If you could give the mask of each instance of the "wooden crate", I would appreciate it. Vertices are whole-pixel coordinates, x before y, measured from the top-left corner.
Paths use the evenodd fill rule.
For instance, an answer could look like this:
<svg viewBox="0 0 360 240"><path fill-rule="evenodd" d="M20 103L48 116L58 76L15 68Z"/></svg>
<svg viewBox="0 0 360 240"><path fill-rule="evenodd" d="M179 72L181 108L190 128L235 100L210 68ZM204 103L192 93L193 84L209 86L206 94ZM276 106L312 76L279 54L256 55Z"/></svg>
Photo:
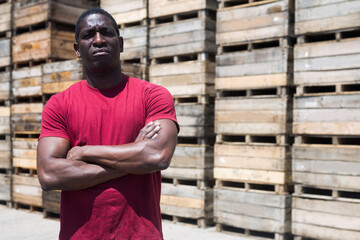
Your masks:
<svg viewBox="0 0 360 240"><path fill-rule="evenodd" d="M10 134L10 107L2 106L0 106L0 135L9 134Z"/></svg>
<svg viewBox="0 0 360 240"><path fill-rule="evenodd" d="M216 40L218 45L234 45L245 42L287 37L294 35L293 34L293 28L290 22L293 14L294 8L292 0L272 0L268 1L257 1L249 4L247 1L238 1L240 5L219 9L217 13L217 35Z"/></svg>
<svg viewBox="0 0 360 240"><path fill-rule="evenodd" d="M101 8L102 8L110 13L114 18L118 24L123 24L137 22L141 21L147 18L148 17L147 12L147 10L148 0L101 0L100 3Z"/></svg>
<svg viewBox="0 0 360 240"><path fill-rule="evenodd" d="M54 214L60 214L60 209L61 195L61 191L43 191L43 209L44 207L45 216L48 216Z"/></svg>
<svg viewBox="0 0 360 240"><path fill-rule="evenodd" d="M214 105L207 104L191 103L187 104L183 103L184 104L179 104L175 105L175 109L177 114L177 119L180 126L180 131L178 135L180 137L210 137L214 136L213 125L214 125L214 121L213 117L214 113Z"/></svg>
<svg viewBox="0 0 360 240"><path fill-rule="evenodd" d="M7 203L11 201L11 175L9 174L4 173L0 173L0 201L3 201L7 202Z"/></svg>
<svg viewBox="0 0 360 240"><path fill-rule="evenodd" d="M4 71L0 71L0 101L4 101L2 100L8 101L10 98L10 71L8 71L5 69Z"/></svg>
<svg viewBox="0 0 360 240"><path fill-rule="evenodd" d="M185 19L175 18L169 22L161 23L163 22L154 23L150 26L149 37L149 55L150 59L161 59L161 58L177 56L181 59L181 55L195 55L198 53L204 52L214 54L216 53L217 49L215 42L215 30L216 26L215 21L204 12L200 11L195 15Z"/></svg>
<svg viewBox="0 0 360 240"><path fill-rule="evenodd" d="M156 18L158 17L172 15L181 13L192 12L205 9L216 10L217 8L217 1L215 0L179 0L175 1L171 0L152 0L150 1L149 2L149 17L152 18Z"/></svg>
<svg viewBox="0 0 360 240"><path fill-rule="evenodd" d="M293 198L292 221L292 230L293 234L304 238L336 240L339 239L360 239L360 204L357 202L349 202L329 200L308 199L294 196Z"/></svg>
<svg viewBox="0 0 360 240"><path fill-rule="evenodd" d="M297 35L332 31L336 30L354 28L358 28L359 26L358 22L360 21L360 1L336 0L338 1L296 1L295 12L295 34Z"/></svg>
<svg viewBox="0 0 360 240"><path fill-rule="evenodd" d="M32 103L23 103L13 104L11 107L11 119L12 129L14 134L39 134L41 127L41 116L43 108L43 103L39 102L34 102Z"/></svg>
<svg viewBox="0 0 360 240"><path fill-rule="evenodd" d="M14 168L18 168L36 170L36 162L38 138L13 138L13 150L12 148L13 156L13 166Z"/></svg>
<svg viewBox="0 0 360 240"><path fill-rule="evenodd" d="M360 79L359 75L360 71L360 49L360 38L354 38L335 40L335 33L333 41L311 42L295 45L294 52L294 83L298 86L297 90L297 94L311 94L327 92L345 93L351 91L358 91L360 83Z"/></svg>
<svg viewBox="0 0 360 240"><path fill-rule="evenodd" d="M78 18L84 11L88 9L96 6L96 1L88 0L75 1L65 0L58 0L54 1L50 0L13 0L14 4L13 11L13 28L15 29L24 27L40 23L51 20L51 21L75 25Z"/></svg>
<svg viewBox="0 0 360 240"><path fill-rule="evenodd" d="M217 181L217 185L223 188L236 189L246 189L250 191L255 191L262 190L271 191L279 193L283 193L288 191L288 186L291 185L291 163L289 147L281 146L249 145L225 143L223 144L215 144L215 149L214 153L215 157L214 164L214 177Z"/></svg>
<svg viewBox="0 0 360 240"><path fill-rule="evenodd" d="M10 38L2 38L4 39L0 39L0 50L1 48L0 55L0 67L5 67L11 65L10 54L11 50L10 45L11 41ZM1 4L0 6L1 8Z"/></svg>
<svg viewBox="0 0 360 240"><path fill-rule="evenodd" d="M254 237L268 236L269 239L289 239L285 237L291 232L291 195L280 195L265 193L248 192L223 189L214 189L214 218L217 225L217 230L224 231L243 232L243 234Z"/></svg>
<svg viewBox="0 0 360 240"><path fill-rule="evenodd" d="M122 72L126 75L140 79L148 81L148 66L143 64L133 63L128 63L125 62L121 63Z"/></svg>
<svg viewBox="0 0 360 240"><path fill-rule="evenodd" d="M12 194L13 200L15 203L15 208L17 203L20 204L32 207L41 207L43 206L42 201L42 190L37 176L35 175L31 176L25 175L21 175L14 174L12 177L13 190Z"/></svg>
<svg viewBox="0 0 360 240"><path fill-rule="evenodd" d="M241 50L237 48L222 48L222 53L216 56L216 75L215 86L216 90L225 91L223 90L249 89L268 88L282 86L288 86L292 85L292 57L293 51L292 47L285 47L281 46L277 47L272 47L270 44L270 47L248 51L247 49Z"/></svg>
<svg viewBox="0 0 360 240"><path fill-rule="evenodd" d="M73 84L84 79L84 74L82 65L81 61L77 60L66 60L68 61L63 61L51 63L44 64L41 66L43 75L42 74L41 89L43 94L52 94L60 92L66 89Z"/></svg>
<svg viewBox="0 0 360 240"><path fill-rule="evenodd" d="M13 96L16 97L21 97L40 96L42 95L41 86L42 75L43 75L42 71L42 67L39 65L40 66L30 67L26 67L17 69L12 71L12 88Z"/></svg>
<svg viewBox="0 0 360 240"><path fill-rule="evenodd" d="M12 37L12 44L13 63L20 63L32 61L36 61L50 59L75 59L76 57L73 47L75 40L74 31L68 31L58 30L54 27L50 27L50 28L29 32L19 35Z"/></svg>
<svg viewBox="0 0 360 240"><path fill-rule="evenodd" d="M161 190L162 191L160 203L161 207L161 214L171 216L175 222L179 222L189 220L195 220L195 224L196 224L200 227L205 227L212 223L213 213L213 189L208 188L206 189L200 189L195 186L179 185L175 185L167 183L162 183Z"/></svg>
<svg viewBox="0 0 360 240"><path fill-rule="evenodd" d="M178 98L192 96L202 96L206 95L211 96L215 96L214 82L215 80L215 63L208 61L183 61L185 62L172 63L156 64L152 64L149 69L149 74L150 82L160 85L168 89L174 98Z"/></svg>
<svg viewBox="0 0 360 240"><path fill-rule="evenodd" d="M340 95L336 94L328 95L325 94L317 96L301 96L295 97L294 104L294 109L293 133L301 135L305 134L330 135L348 135L355 136L360 135L360 126L359 119L360 121L359 101L358 101L360 94L348 94Z"/></svg>
<svg viewBox="0 0 360 240"><path fill-rule="evenodd" d="M141 24L141 25L129 27L121 28L120 33L124 40L124 52L121 53L121 60L131 60L134 62L135 59L139 63L146 64L148 61L148 41L149 27L145 24Z"/></svg>
<svg viewBox="0 0 360 240"><path fill-rule="evenodd" d="M341 197L345 194L342 191L332 194L331 191L336 189L348 191L355 191L360 192L360 186L357 184L360 180L360 172L359 174L360 162L359 158L360 150L360 146L323 144L294 144L292 149L293 173L293 182L306 186L316 188L327 189L330 196L337 195L336 197Z"/></svg>
<svg viewBox="0 0 360 240"><path fill-rule="evenodd" d="M263 136L270 135L274 136L289 133L291 129L288 121L290 114L290 106L289 102L290 98L286 96L271 96L267 98L260 97L258 98L230 97L217 99L215 103L215 133L223 135L258 135Z"/></svg>
<svg viewBox="0 0 360 240"><path fill-rule="evenodd" d="M11 143L10 136L8 135L0 135L0 136L2 139L0 141L0 169L11 169Z"/></svg>
<svg viewBox="0 0 360 240"><path fill-rule="evenodd" d="M7 32L9 32L11 29L11 3L10 1L6 1L0 4L0 33Z"/></svg>

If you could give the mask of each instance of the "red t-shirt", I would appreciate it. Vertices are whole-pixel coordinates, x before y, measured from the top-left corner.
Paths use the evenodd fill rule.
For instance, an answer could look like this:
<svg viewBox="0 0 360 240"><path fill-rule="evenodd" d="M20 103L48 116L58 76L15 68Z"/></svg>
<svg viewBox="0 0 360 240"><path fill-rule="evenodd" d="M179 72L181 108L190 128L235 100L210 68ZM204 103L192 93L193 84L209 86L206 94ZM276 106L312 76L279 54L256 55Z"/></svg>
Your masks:
<svg viewBox="0 0 360 240"><path fill-rule="evenodd" d="M61 137L69 140L72 146L95 145L119 145L134 142L139 132L143 126L151 121L161 119L171 119L177 124L172 96L165 88L134 78L125 76L120 84L111 89L101 90L89 86L85 80L75 84L66 90L53 96L47 103L43 110L41 133L40 137ZM60 216L61 220L60 239L162 239L162 233L160 207L160 198L161 176L159 171L154 173L141 175L128 175L91 188L77 191L62 191Z"/></svg>

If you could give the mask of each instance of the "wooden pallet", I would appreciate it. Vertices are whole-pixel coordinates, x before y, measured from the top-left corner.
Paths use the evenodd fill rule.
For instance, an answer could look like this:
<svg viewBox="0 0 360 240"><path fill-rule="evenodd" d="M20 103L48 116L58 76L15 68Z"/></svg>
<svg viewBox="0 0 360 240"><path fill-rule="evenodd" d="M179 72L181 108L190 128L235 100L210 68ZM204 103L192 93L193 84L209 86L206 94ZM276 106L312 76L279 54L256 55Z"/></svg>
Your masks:
<svg viewBox="0 0 360 240"><path fill-rule="evenodd" d="M74 29L62 30L57 29L56 24L49 24L49 26L38 30L33 31L24 33L13 37L12 40L12 55L13 63L17 64L21 63L25 63L31 61L36 61L50 59L75 59L76 57L73 47L73 43L75 42Z"/></svg>
<svg viewBox="0 0 360 240"><path fill-rule="evenodd" d="M161 213L167 215L172 216L174 221L181 222L182 218L188 219L192 219L199 227L204 227L208 226L212 222L213 200L213 189L208 188L200 189L195 186L177 185L166 183L162 183L162 190L160 203L161 207Z"/></svg>
<svg viewBox="0 0 360 240"><path fill-rule="evenodd" d="M216 77L215 84L216 90L240 90L277 87L282 86L292 86L292 68L293 64L292 59L292 47L284 47L269 44L271 45L261 45L262 48L250 50L238 48L240 46L234 46L222 47L221 51L227 51L218 54L216 58Z"/></svg>
<svg viewBox="0 0 360 240"><path fill-rule="evenodd" d="M325 37L325 41L304 43L296 45L294 49L294 84L300 86L296 89L298 95L320 94L326 92L343 93L355 91L360 91L360 79L358 74L360 65L358 63L360 59L359 43L360 39L359 37L352 38L336 39L334 33L334 38L329 40Z"/></svg>
<svg viewBox="0 0 360 240"><path fill-rule="evenodd" d="M12 177L13 191L12 195L14 203L15 203L15 209L16 207L17 209L16 204L20 204L29 206L30 208L33 207L37 207L42 208L43 205L42 200L42 191L37 175L30 176L26 175L22 175L14 174Z"/></svg>
<svg viewBox="0 0 360 240"><path fill-rule="evenodd" d="M0 68L0 101L6 101L10 99L10 76L11 74L10 67L6 67L4 68Z"/></svg>
<svg viewBox="0 0 360 240"><path fill-rule="evenodd" d="M207 9L212 10L216 10L217 8L217 4L216 0L195 0L197 1L189 0L179 0L175 1L169 0L153 0L149 1L149 17L152 18L165 17L163 16L175 15L180 13L195 12L198 10Z"/></svg>
<svg viewBox="0 0 360 240"><path fill-rule="evenodd" d="M10 107L4 106L0 106L0 135L10 134Z"/></svg>
<svg viewBox="0 0 360 240"><path fill-rule="evenodd" d="M5 204L5 205L9 206L9 204L11 201L11 175L7 173L6 174L7 170L1 169L0 170L0 201L4 202Z"/></svg>
<svg viewBox="0 0 360 240"><path fill-rule="evenodd" d="M11 60L10 56L11 50L10 44L11 42L10 38L6 38L4 39L0 39L0 50L1 48L0 55L0 67L5 67L11 65ZM1 8L1 4L0 6Z"/></svg>
<svg viewBox="0 0 360 240"><path fill-rule="evenodd" d="M121 53L121 60L136 60L142 64L147 64L149 60L148 59L148 44L149 28L146 21L143 21L141 25L131 26L126 26L120 29L120 34L124 40L124 52Z"/></svg>
<svg viewBox="0 0 360 240"><path fill-rule="evenodd" d="M13 138L13 150L12 148L13 156L13 167L17 168L30 169L36 169L36 154L38 139L36 138Z"/></svg>
<svg viewBox="0 0 360 240"><path fill-rule="evenodd" d="M0 169L11 169L11 142L10 135L0 134Z"/></svg>
<svg viewBox="0 0 360 240"><path fill-rule="evenodd" d="M257 231L274 235L279 234L286 234L291 232L291 195L278 195L269 193L247 192L224 189L214 189L214 215L215 223L219 226L217 230L221 230L221 226L232 226L230 227L245 229L256 232ZM273 239L277 239L274 236Z"/></svg>
<svg viewBox="0 0 360 240"><path fill-rule="evenodd" d="M202 10L195 14L188 17L182 18L178 17L174 19L172 18L171 22L155 22L150 26L149 37L149 55L150 59L168 57L172 56L205 52L215 54L217 50L215 42L215 27L216 29L215 19L211 19L211 14L206 10Z"/></svg>
<svg viewBox="0 0 360 240"><path fill-rule="evenodd" d="M358 27L359 16L360 10L360 3L356 1L338 0L340 1L296 1L295 18L295 34L300 35L310 33L314 33L331 31L341 29L346 29L356 27Z"/></svg>
<svg viewBox="0 0 360 240"><path fill-rule="evenodd" d="M152 64L149 69L149 76L150 82L160 85L168 89L169 91L175 99L184 98L210 96L215 97L215 91L214 85L215 75L215 63L208 61L200 61L188 61L171 63L157 64ZM191 102L205 103L206 99L197 99ZM185 100L184 102L189 102Z"/></svg>
<svg viewBox="0 0 360 240"><path fill-rule="evenodd" d="M47 217L54 217L60 214L60 209L61 195L61 191L43 191L43 200L44 216Z"/></svg>
<svg viewBox="0 0 360 240"><path fill-rule="evenodd" d="M248 134L253 135L271 135L286 134L290 133L291 127L289 123L291 111L291 98L285 97L257 98L245 98L230 97L226 98L221 98L216 100L215 107L215 131L217 134L238 135L244 135Z"/></svg>
<svg viewBox="0 0 360 240"><path fill-rule="evenodd" d="M293 124L293 133L300 135L348 135L355 136L360 135L360 127L359 123L360 117L360 113L358 109L358 99L360 94L334 95L310 96L305 96L295 97L294 101Z"/></svg>
<svg viewBox="0 0 360 240"><path fill-rule="evenodd" d="M6 32L10 33L11 27L11 2L9 1L7 1L0 4L0 33L2 33Z"/></svg>
<svg viewBox="0 0 360 240"><path fill-rule="evenodd" d="M46 21L52 20L51 21L75 25L78 18L85 10L96 6L96 2L88 0L75 1L61 0L54 1L48 0L43 0L37 1L33 0L29 1L19 0L15 0L13 6L13 28L17 29L25 27Z"/></svg>
<svg viewBox="0 0 360 240"><path fill-rule="evenodd" d="M360 145L344 145L324 144L319 141L318 144L305 144L307 143L294 144L292 148L293 170L293 181L299 184L312 187L329 189L335 194L337 188L345 191L360 191L360 187L354 183L360 181L359 167L360 169L360 162L358 157L360 153Z"/></svg>
<svg viewBox="0 0 360 240"><path fill-rule="evenodd" d="M13 96L16 97L40 96L42 95L41 87L42 77L43 74L41 65L37 66L20 68L12 71L12 88Z"/></svg>
<svg viewBox="0 0 360 240"><path fill-rule="evenodd" d="M227 143L229 144L215 144L214 159L214 176L219 187L230 187L248 190L262 190L283 193L289 191L288 186L291 185L291 170L290 151L289 147L282 146L252 145L242 145Z"/></svg>
<svg viewBox="0 0 360 240"><path fill-rule="evenodd" d="M140 79L148 81L149 79L148 73L149 73L148 69L149 69L148 65L139 63L135 63L127 62L123 61L121 64L122 72L126 75Z"/></svg>
<svg viewBox="0 0 360 240"><path fill-rule="evenodd" d="M162 171L162 176L165 178L187 180L189 180L195 184L202 184L202 181L206 181L213 180L213 168L210 167L206 168L201 168L181 167L173 167L171 166L165 170ZM200 182L197 181L199 180Z"/></svg>
<svg viewBox="0 0 360 240"><path fill-rule="evenodd" d="M126 0L101 0L100 3L101 8L102 8L107 11L113 16L117 23L118 24L124 24L130 23L139 22L147 18L148 17L147 10L148 0L130 0L132 1Z"/></svg>
<svg viewBox="0 0 360 240"><path fill-rule="evenodd" d="M44 64L41 67L43 75L41 81L41 90L43 94L52 94L60 92L66 89L73 84L83 79L84 79L84 74L82 65L79 60L68 60L64 61L57 62Z"/></svg>
<svg viewBox="0 0 360 240"><path fill-rule="evenodd" d="M299 197L293 197L292 222L292 231L294 235L304 238L337 240L338 239L360 239L360 234L359 228L360 222L360 205L352 202L348 202L329 200L310 199Z"/></svg>
<svg viewBox="0 0 360 240"><path fill-rule="evenodd" d="M43 108L43 103L36 101L31 101L31 98L29 102L19 103L11 105L11 119L12 129L14 134L39 134L41 126L41 116ZM41 97L40 100L41 101Z"/></svg>
<svg viewBox="0 0 360 240"><path fill-rule="evenodd" d="M216 40L218 45L225 44L233 44L250 41L259 40L264 40L274 38L288 37L293 35L293 28L291 22L293 18L294 5L294 1L290 0L271 0L267 1L257 1L249 4L245 1L241 1L243 4L226 8L219 9L217 13L217 35Z"/></svg>
<svg viewBox="0 0 360 240"><path fill-rule="evenodd" d="M175 109L177 114L177 119L180 126L180 131L178 137L209 137L214 136L213 130L214 120L213 118L214 114L214 105L194 104L179 104L175 105Z"/></svg>

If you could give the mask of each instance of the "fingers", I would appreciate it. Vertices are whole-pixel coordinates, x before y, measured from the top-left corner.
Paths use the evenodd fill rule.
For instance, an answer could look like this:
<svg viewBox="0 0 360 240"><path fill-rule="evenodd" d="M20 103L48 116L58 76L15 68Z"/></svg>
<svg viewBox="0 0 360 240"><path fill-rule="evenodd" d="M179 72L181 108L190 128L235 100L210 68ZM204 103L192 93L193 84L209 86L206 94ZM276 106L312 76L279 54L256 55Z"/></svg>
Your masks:
<svg viewBox="0 0 360 240"><path fill-rule="evenodd" d="M160 124L157 122L153 123L155 122L150 122L147 126L145 130L145 135L144 133L145 138L149 139L153 139L156 138L158 131L159 133L160 128Z"/></svg>

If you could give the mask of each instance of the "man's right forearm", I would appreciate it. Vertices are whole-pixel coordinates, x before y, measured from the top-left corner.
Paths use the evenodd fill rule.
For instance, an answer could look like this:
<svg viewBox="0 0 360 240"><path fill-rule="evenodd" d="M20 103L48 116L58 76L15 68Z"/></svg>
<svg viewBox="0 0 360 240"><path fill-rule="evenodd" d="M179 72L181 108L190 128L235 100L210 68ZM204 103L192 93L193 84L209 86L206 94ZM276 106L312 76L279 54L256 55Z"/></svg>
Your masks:
<svg viewBox="0 0 360 240"><path fill-rule="evenodd" d="M80 161L76 161L62 158L54 158L51 165L47 169L43 169L38 172L40 182L43 190L76 190L85 189L108 181L117 178L124 176L125 174L117 170L107 167L88 163Z"/></svg>

